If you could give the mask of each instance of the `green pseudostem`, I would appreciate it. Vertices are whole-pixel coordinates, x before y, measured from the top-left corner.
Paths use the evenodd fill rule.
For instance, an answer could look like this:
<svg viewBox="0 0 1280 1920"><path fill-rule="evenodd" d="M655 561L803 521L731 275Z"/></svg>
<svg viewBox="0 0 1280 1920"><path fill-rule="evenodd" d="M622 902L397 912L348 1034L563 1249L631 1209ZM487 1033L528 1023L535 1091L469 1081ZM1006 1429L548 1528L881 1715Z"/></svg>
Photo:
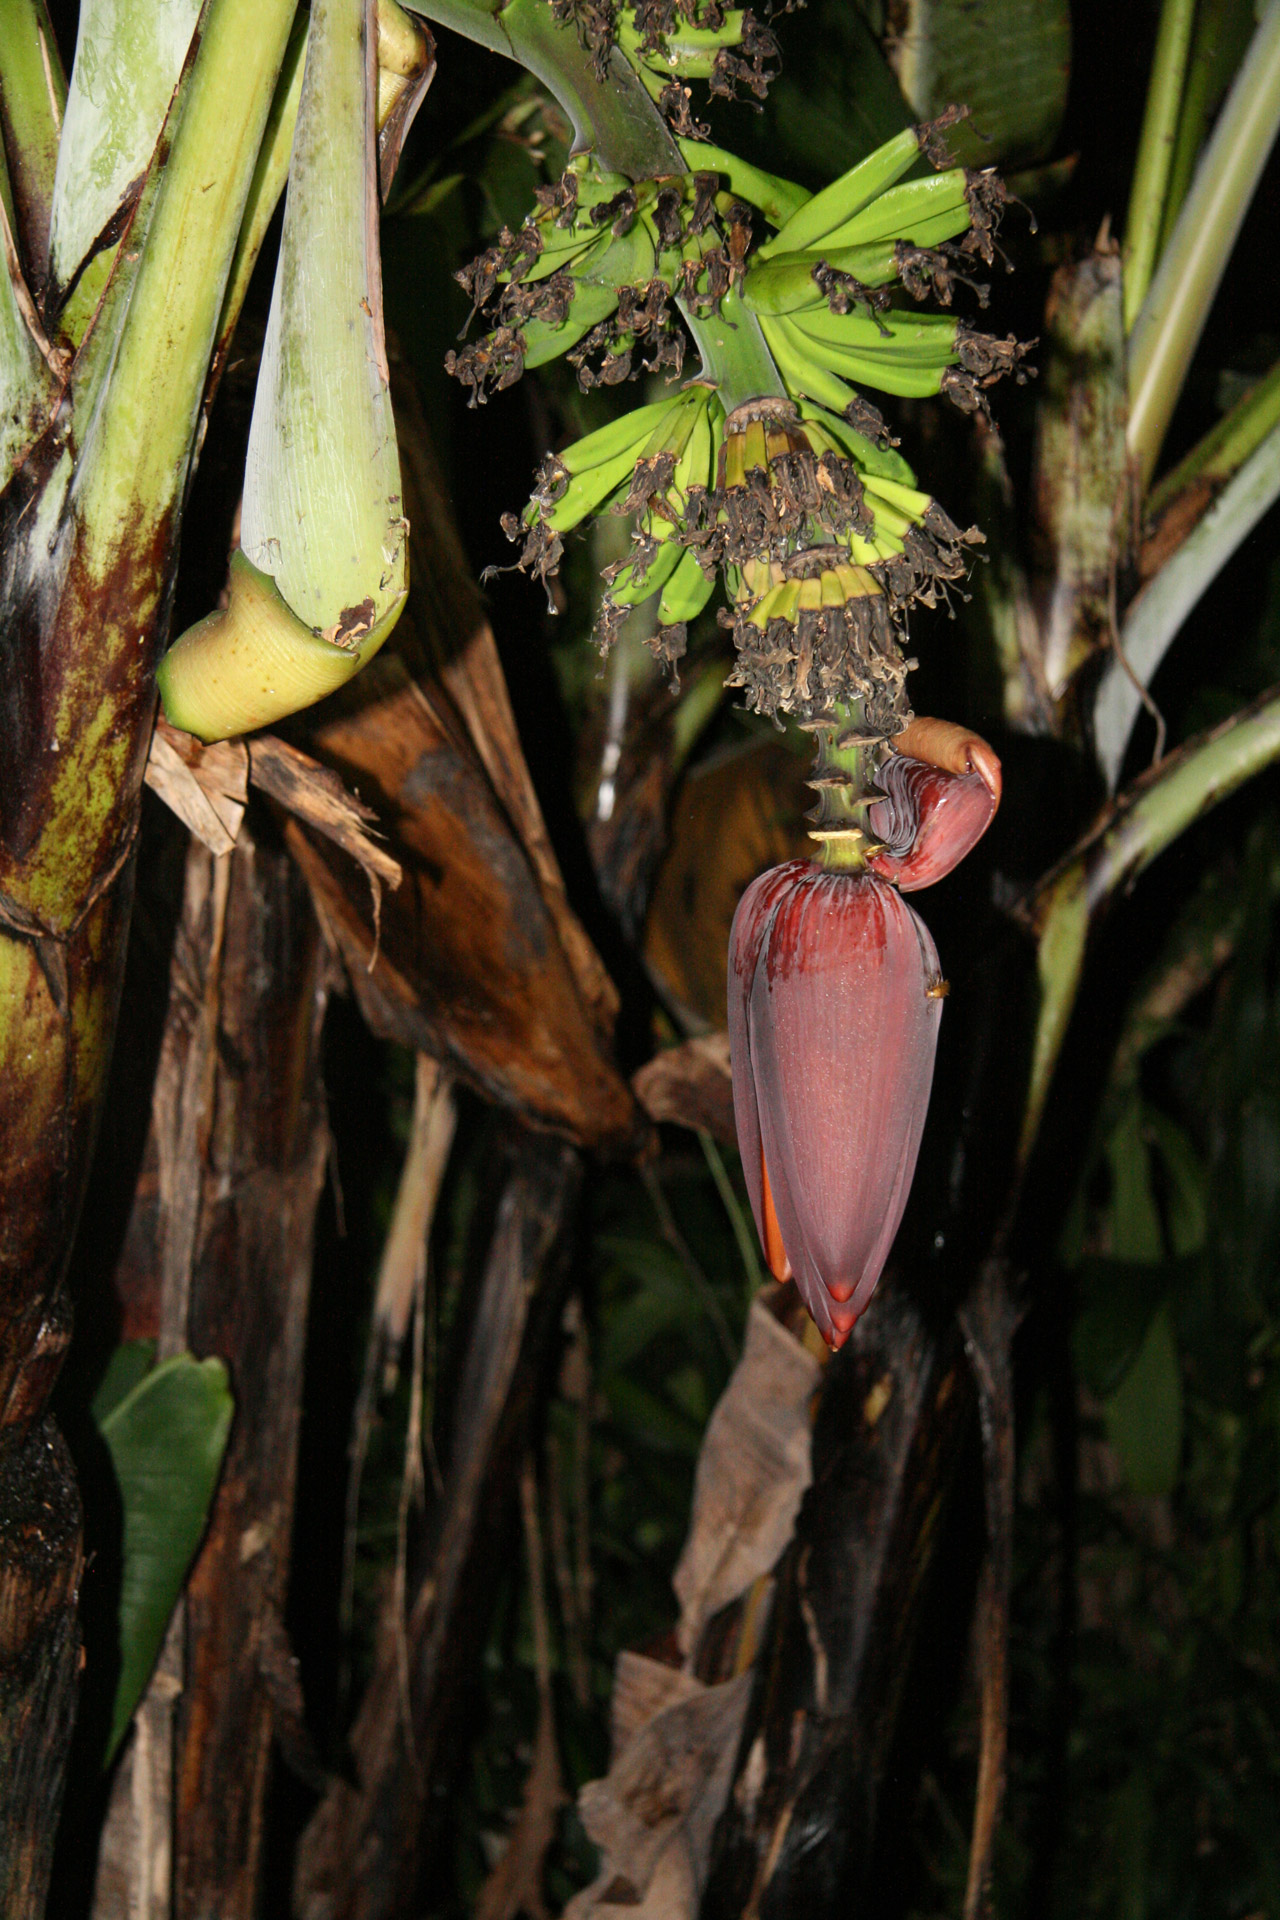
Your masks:
<svg viewBox="0 0 1280 1920"><path fill-rule="evenodd" d="M269 724L333 691L362 668L394 627L407 594L407 543L382 323L375 141L376 40L372 0L318 0L314 5L292 157L284 229L247 453L241 551L233 565L228 605L183 635L164 661L159 678L167 716L173 723L209 740Z"/></svg>

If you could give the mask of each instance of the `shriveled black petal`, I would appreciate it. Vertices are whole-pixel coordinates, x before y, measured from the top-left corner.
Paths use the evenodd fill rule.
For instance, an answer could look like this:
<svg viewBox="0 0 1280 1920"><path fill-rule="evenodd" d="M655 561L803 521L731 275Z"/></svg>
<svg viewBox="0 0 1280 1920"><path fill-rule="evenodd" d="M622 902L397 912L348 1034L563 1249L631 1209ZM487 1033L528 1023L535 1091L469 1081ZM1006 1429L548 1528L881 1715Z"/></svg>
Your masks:
<svg viewBox="0 0 1280 1920"><path fill-rule="evenodd" d="M935 297L944 306L951 306L956 285L964 285L974 294L980 307L985 310L989 306L990 286L974 279L959 269L971 257L951 242L932 248L922 248L901 240L895 244L894 258L897 275L906 292L917 301Z"/></svg>
<svg viewBox="0 0 1280 1920"><path fill-rule="evenodd" d="M720 612L720 623L730 628L737 653L735 668L725 684L743 688L749 709L772 718L790 712L804 725L831 724L835 707L860 699L867 727L878 737L891 737L908 724L911 712L905 686L908 664L900 648L892 610L883 595L871 594L849 599L843 607L800 611L793 620L771 618L762 630L750 617L749 604Z"/></svg>
<svg viewBox="0 0 1280 1920"><path fill-rule="evenodd" d="M862 306L871 317L887 310L891 304L891 295L888 287L870 287L861 282L853 275L834 268L824 262L820 262L813 268L811 277L827 299L829 309L836 314L847 314L853 307ZM887 335L890 330L881 328Z"/></svg>
<svg viewBox="0 0 1280 1920"><path fill-rule="evenodd" d="M446 371L472 390L468 405L484 404L489 392L502 391L515 383L523 374L525 342L520 332L507 327L502 327L457 353L451 350L445 356Z"/></svg>
<svg viewBox="0 0 1280 1920"><path fill-rule="evenodd" d="M948 588L967 578L971 560L965 548L986 543L982 534L975 526L961 531L935 502L931 502L920 525L909 529L903 540L904 553L877 564L873 570L882 583L894 609L904 609L917 602L933 608L948 597Z"/></svg>
<svg viewBox="0 0 1280 1920"><path fill-rule="evenodd" d="M1005 375L1012 375L1017 384L1024 384L1035 371L1024 364L1027 355L1035 345L1036 341L1019 342L1012 334L1003 339L976 331L960 321L956 331L956 348L962 368L986 388Z"/></svg>

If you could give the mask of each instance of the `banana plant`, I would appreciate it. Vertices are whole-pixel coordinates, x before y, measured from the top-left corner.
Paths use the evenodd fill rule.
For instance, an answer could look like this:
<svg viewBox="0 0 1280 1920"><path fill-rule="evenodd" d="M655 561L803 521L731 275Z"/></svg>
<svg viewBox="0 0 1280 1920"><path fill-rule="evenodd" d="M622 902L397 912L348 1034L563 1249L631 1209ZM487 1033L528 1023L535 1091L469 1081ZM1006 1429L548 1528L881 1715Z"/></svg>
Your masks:
<svg viewBox="0 0 1280 1920"><path fill-rule="evenodd" d="M0 11L0 241L0 628L5 653L0 728L0 1445L5 1468L2 1578L18 1582L0 1795L0 1907L39 1912L66 1738L37 1760L24 1703L48 1699L65 1736L74 1689L78 1521L73 1478L44 1406L71 1329L63 1283L111 1053L131 899L140 798L188 489L207 411L253 264L293 158L290 231L309 248L303 272L282 265L275 332L277 373L261 405L255 584L271 603L247 670L271 677L271 635L283 625L348 668L382 639L403 596L402 540L377 291L376 209L379 46L387 46L383 112L403 127L406 90L419 93L431 70L431 40L389 1L343 0L313 9L305 43L293 0L189 0L175 6L85 0L69 81L43 0L6 0ZM37 1462L51 1557L38 1584L16 1545ZM357 386L332 359L338 329L362 357ZM324 311L333 315L311 364L296 346ZM350 523L349 498L373 501L365 520ZM346 192L319 216L337 178ZM33 1767L48 1786L33 1796Z"/></svg>
<svg viewBox="0 0 1280 1920"><path fill-rule="evenodd" d="M75 1491L43 1407L70 1329L62 1286L112 1052L139 816L139 796L159 687L171 721L212 741L294 712L349 678L384 643L406 596L404 521L383 341L376 210L433 60L430 36L389 0L320 0L304 23L290 0L85 0L69 80L43 0L5 0L0 16L0 1431L11 1468L29 1489L32 1448L53 1475L41 1509L62 1515L57 1575L25 1610L14 1661L35 1687L69 1701L74 1670ZM1017 342L975 344L964 329L895 311L887 287L944 299L973 254L989 259L1000 190L992 178L944 168L936 180L891 189L922 152L942 161L937 126L904 138L816 199L708 144L691 119L684 77L761 93L777 42L749 13L698 19L640 11L616 34L546 0L515 0L500 15L460 3L425 11L514 55L560 98L578 133L579 155L521 232L471 269L472 296L495 323L453 368L479 394L571 348L585 383L622 377L638 343L677 370L683 354L677 312L698 347L703 378L628 442L616 489L640 516L640 537L612 582L606 625L640 596L669 587L661 644L671 659L718 570L731 596L741 683L760 710L825 713L832 698L869 699L883 731L901 731L906 680L893 620L957 575L962 537L888 446L881 422L845 380L864 377L889 392L950 390L965 406L1001 371L1017 369ZM196 625L164 656L183 516L208 408L275 204L289 184L245 478L240 541L224 607ZM585 450L544 475L531 514L515 531L544 574L551 568L556 501L590 473L559 517L566 529L597 505L600 463ZM14 1752L0 1807L11 1884L38 1889L47 1863L50 1824ZM753 217L776 229L772 275L753 287ZM831 670L809 691L795 649L823 634ZM751 500L763 487L776 527L762 539ZM775 674L765 660L781 634L789 664Z"/></svg>

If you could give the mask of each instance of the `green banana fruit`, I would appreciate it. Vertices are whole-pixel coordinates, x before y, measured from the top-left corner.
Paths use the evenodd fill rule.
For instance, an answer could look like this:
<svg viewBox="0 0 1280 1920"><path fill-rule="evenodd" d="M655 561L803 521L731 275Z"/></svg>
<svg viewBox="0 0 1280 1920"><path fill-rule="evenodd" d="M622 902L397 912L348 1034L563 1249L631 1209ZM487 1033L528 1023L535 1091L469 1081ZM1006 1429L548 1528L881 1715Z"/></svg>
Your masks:
<svg viewBox="0 0 1280 1920"><path fill-rule="evenodd" d="M749 164L731 152L713 144L679 137L677 144L690 172L716 172L726 179L732 193L760 210L775 227L781 227L812 198L804 188Z"/></svg>
<svg viewBox="0 0 1280 1920"><path fill-rule="evenodd" d="M854 387L863 386L905 397L926 397L939 393L943 368L885 354L878 358L869 353L846 348L837 343L810 337L795 317L777 316L760 320L763 331L788 386L818 404L841 411L857 398Z"/></svg>
<svg viewBox="0 0 1280 1920"><path fill-rule="evenodd" d="M779 315L760 318L760 324L766 343L790 394L795 398L804 397L839 414L858 398L855 391L834 373L824 359L799 332L791 318Z"/></svg>
<svg viewBox="0 0 1280 1920"><path fill-rule="evenodd" d="M825 250L779 255L749 266L741 289L744 305L761 315L785 314L828 305L826 295L814 277L814 270L823 264L852 275L865 287L886 285L897 277L893 244L882 244L875 247L841 250L835 258Z"/></svg>
<svg viewBox="0 0 1280 1920"><path fill-rule="evenodd" d="M773 239L758 250L761 258L814 247L883 197L920 157L920 142L915 129L910 127L883 145L801 206L783 225ZM884 237L873 233L866 238Z"/></svg>
<svg viewBox="0 0 1280 1920"><path fill-rule="evenodd" d="M534 283L604 252L612 238L608 229L582 221L576 221L570 229L556 229L553 224L546 230L538 226L543 248L537 259L519 276L523 284ZM504 285L510 277L504 274L501 279Z"/></svg>
<svg viewBox="0 0 1280 1920"><path fill-rule="evenodd" d="M894 448L878 446L840 416L811 405L801 407L801 418L807 430L816 430L856 464L865 485L876 485L882 480L907 490L914 488L915 475L907 461Z"/></svg>
<svg viewBox="0 0 1280 1920"><path fill-rule="evenodd" d="M566 532L607 503L611 496L628 482L639 460L650 451L664 447L682 412L689 410L697 398L692 389L680 395L635 409L569 446L556 457L556 464L569 475L569 487L556 503L542 511L536 499L525 512L527 523L539 518L554 531Z"/></svg>
<svg viewBox="0 0 1280 1920"><path fill-rule="evenodd" d="M661 625L685 623L695 618L707 604L714 590L715 580L704 572L693 551L686 549L682 554L678 565L663 588L658 609L658 618Z"/></svg>
<svg viewBox="0 0 1280 1920"><path fill-rule="evenodd" d="M709 79L714 70L717 56L724 48L738 44L742 38L743 14L740 9L725 12L722 26L715 30L682 24L662 33L660 51L645 51L631 19L623 12L618 23L618 42L633 65L642 65L663 76L684 79Z"/></svg>
<svg viewBox="0 0 1280 1920"><path fill-rule="evenodd" d="M624 452L630 455L634 463L655 431L687 404L684 393L634 408L569 445L556 456L558 464L573 476L580 477L604 463L611 462Z"/></svg>
<svg viewBox="0 0 1280 1920"><path fill-rule="evenodd" d="M838 348L845 353L864 353L872 361L892 361L896 366L917 363L923 367L950 367L959 356L956 347L956 321L943 313L920 313L916 315L877 315L869 317L863 313L832 313L825 306L791 316L793 326L820 349Z"/></svg>
<svg viewBox="0 0 1280 1920"><path fill-rule="evenodd" d="M646 209L638 211L627 233L614 238L605 227L610 243L602 252L595 252L574 271L574 278L580 284L609 286L616 290L620 285L645 286L655 277L658 240L652 214Z"/></svg>
<svg viewBox="0 0 1280 1920"><path fill-rule="evenodd" d="M922 398L935 396L940 392L945 368L898 362L888 359L876 361L866 355L852 352L835 354L835 350L828 349L833 355L835 367L841 376L856 385L901 397Z"/></svg>
<svg viewBox="0 0 1280 1920"><path fill-rule="evenodd" d="M521 324L519 331L525 342L524 362L525 368L535 368L554 359L568 350L615 310L617 305L617 286L600 286L578 283L566 320L559 327L552 327L545 321L535 317Z"/></svg>
<svg viewBox="0 0 1280 1920"><path fill-rule="evenodd" d="M712 417L714 411L724 417L717 395L708 391L706 403L697 409L687 441L677 464L674 488L683 503L691 486L707 487L712 480L716 433Z"/></svg>
<svg viewBox="0 0 1280 1920"><path fill-rule="evenodd" d="M826 244L835 247L862 245L898 238L910 239L914 244L927 244L916 237L924 224L963 214L963 222L941 237L952 237L969 226L966 172L958 168L903 183L882 194L877 200L843 220L825 236Z"/></svg>
<svg viewBox="0 0 1280 1920"><path fill-rule="evenodd" d="M868 474L864 480L865 490L918 522L933 503L931 497L908 484L904 484L882 475Z"/></svg>
<svg viewBox="0 0 1280 1920"><path fill-rule="evenodd" d="M787 313L828 305L827 296L813 275L821 265L850 276L868 288L888 285L899 277L896 247L902 238L921 248L937 246L966 232L970 222L967 201L921 222L909 233L855 245L824 245L803 252L771 255L764 260L758 251L747 271L742 292L744 303L759 314Z"/></svg>
<svg viewBox="0 0 1280 1920"><path fill-rule="evenodd" d="M622 569L608 589L609 595L615 604L625 606L639 605L663 588L676 571L684 555L684 551L674 539L668 538L662 542L643 575L637 577L631 565Z"/></svg>
<svg viewBox="0 0 1280 1920"><path fill-rule="evenodd" d="M571 157L567 170L578 178L576 206L580 213L614 198L633 184L627 175L599 167L588 153Z"/></svg>
<svg viewBox="0 0 1280 1920"><path fill-rule="evenodd" d="M955 356L958 321L950 315L889 310L875 316L851 310L848 314L834 314L824 305L794 314L791 324L813 341L897 359L932 358L939 354Z"/></svg>

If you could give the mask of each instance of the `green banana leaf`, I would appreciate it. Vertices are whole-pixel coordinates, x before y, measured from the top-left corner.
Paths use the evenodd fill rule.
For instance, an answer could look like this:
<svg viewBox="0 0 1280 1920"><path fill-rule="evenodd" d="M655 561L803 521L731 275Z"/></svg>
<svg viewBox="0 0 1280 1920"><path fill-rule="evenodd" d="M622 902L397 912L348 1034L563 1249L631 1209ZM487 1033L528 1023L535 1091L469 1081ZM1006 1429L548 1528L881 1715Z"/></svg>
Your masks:
<svg viewBox="0 0 1280 1920"><path fill-rule="evenodd" d="M1023 164L1046 157L1053 144L1065 109L1071 58L1070 0L908 0L905 25L897 41L897 71L903 92L919 119L931 119L950 104L968 105L973 117L968 125L948 132L948 145L960 162L972 166Z"/></svg>
<svg viewBox="0 0 1280 1920"><path fill-rule="evenodd" d="M186 1353L152 1366L150 1342L133 1342L118 1349L93 1402L94 1417L111 1456L123 1507L123 1568L119 1620L120 1667L105 1758L110 1764L147 1684L171 1614L202 1535L225 1451L234 1407L225 1365L217 1358L198 1361Z"/></svg>

